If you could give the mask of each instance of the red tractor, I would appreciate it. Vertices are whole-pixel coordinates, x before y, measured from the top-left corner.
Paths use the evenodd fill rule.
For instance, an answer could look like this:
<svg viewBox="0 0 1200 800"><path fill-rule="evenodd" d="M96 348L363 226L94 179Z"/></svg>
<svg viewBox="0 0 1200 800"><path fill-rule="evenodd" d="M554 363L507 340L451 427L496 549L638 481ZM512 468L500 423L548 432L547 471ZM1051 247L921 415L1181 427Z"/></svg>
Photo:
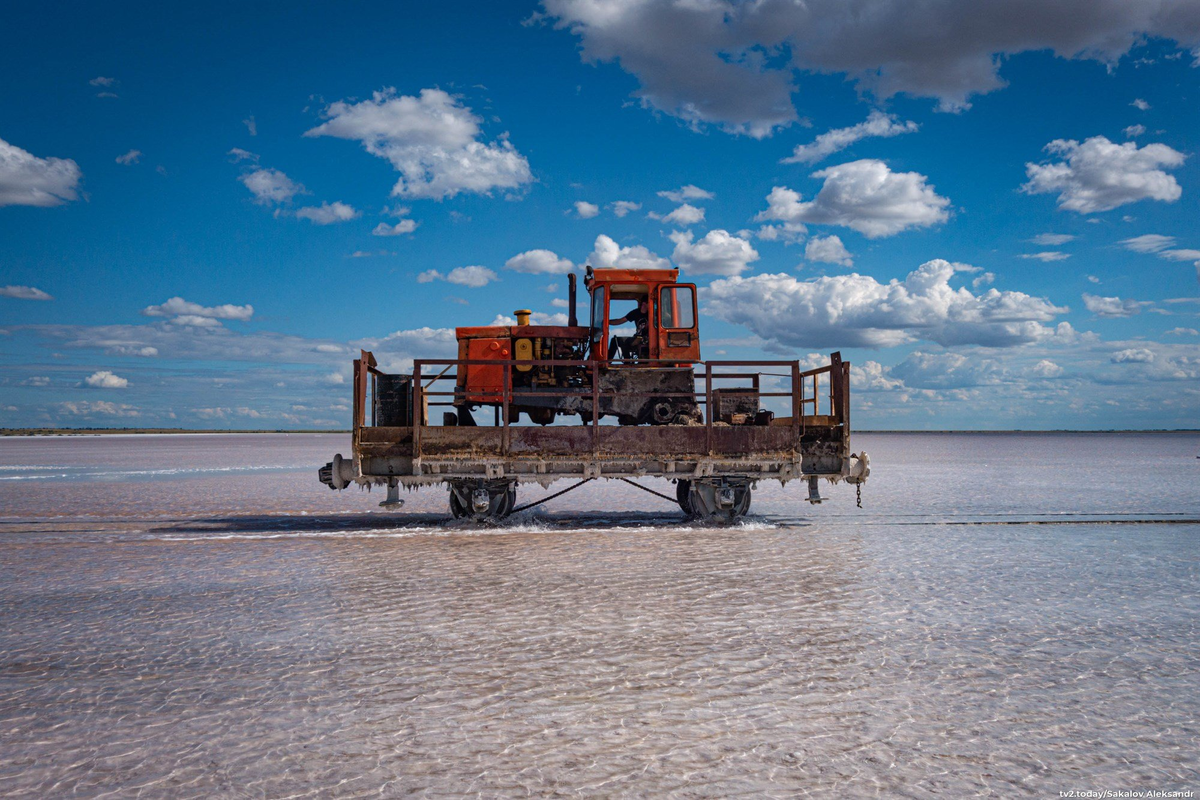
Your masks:
<svg viewBox="0 0 1200 800"><path fill-rule="evenodd" d="M508 422L518 422L523 411L535 424L550 425L557 415L578 415L589 422L593 415L592 398L586 393L595 374L599 391L599 417L614 416L620 425L699 423L703 417L694 399L694 363L700 360L695 284L677 282L678 270L587 269L585 285L591 296L589 326L579 326L576 311L576 275L569 275L568 325L529 325L531 311L516 310L517 325L456 328L459 352L454 423L476 425L471 409L489 405L498 411L504 401L505 375L511 375ZM590 362L586 365L536 364L540 361ZM503 365L514 362L510 371Z"/></svg>

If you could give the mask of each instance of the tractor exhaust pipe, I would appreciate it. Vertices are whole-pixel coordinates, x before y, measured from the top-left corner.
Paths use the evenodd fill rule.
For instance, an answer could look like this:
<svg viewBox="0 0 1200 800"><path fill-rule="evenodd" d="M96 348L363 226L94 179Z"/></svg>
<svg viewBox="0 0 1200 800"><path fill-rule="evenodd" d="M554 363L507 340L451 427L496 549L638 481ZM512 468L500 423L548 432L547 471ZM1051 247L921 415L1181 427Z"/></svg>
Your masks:
<svg viewBox="0 0 1200 800"><path fill-rule="evenodd" d="M577 277L573 272L568 275L568 325L575 328L578 324L576 301L577 303Z"/></svg>

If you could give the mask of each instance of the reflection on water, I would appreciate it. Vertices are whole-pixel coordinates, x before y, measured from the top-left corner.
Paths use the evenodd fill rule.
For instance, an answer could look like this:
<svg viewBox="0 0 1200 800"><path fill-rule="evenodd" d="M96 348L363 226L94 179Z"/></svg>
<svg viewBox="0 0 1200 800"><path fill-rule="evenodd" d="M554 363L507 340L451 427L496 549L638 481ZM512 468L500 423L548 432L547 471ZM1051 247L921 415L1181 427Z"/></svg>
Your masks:
<svg viewBox="0 0 1200 800"><path fill-rule="evenodd" d="M859 512L847 487L828 487L826 505L808 507L800 485L758 492L751 519L734 528L698 528L630 486L596 483L494 529L448 523L443 491L412 493L402 514L382 514L369 494L331 492L315 482L315 465L345 444L337 437L231 437L225 442L52 441L45 450L0 441L0 464L56 467L73 478L0 483L0 795L309 796L376 794L684 794L689 796L985 793L1048 796L1073 788L1198 788L1200 742L1198 661L1200 548L1197 437L1055 439L1037 459L1023 438L863 436L878 466ZM232 466L241 471L97 479L96 473Z"/></svg>

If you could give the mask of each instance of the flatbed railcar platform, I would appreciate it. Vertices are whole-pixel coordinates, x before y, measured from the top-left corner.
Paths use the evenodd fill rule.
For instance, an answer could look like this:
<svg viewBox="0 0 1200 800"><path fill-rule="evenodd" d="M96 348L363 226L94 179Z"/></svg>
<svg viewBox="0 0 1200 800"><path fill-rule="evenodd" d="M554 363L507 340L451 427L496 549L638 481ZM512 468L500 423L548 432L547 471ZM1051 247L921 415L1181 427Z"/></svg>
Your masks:
<svg viewBox="0 0 1200 800"><path fill-rule="evenodd" d="M663 478L676 483L676 500L686 515L730 521L748 512L752 487L763 480L806 481L809 502L820 502L819 479L862 485L870 472L868 455L850 452L850 365L834 353L827 366L802 371L799 361L707 361L687 365L695 371L691 399L702 411L702 419L668 424L601 424L601 419L640 393L634 389L606 390L601 365L594 361L487 360L487 366L504 370L503 389L497 394L494 425L460 424L453 413L444 414L443 424L430 424L430 408L462 408L463 387L440 388L479 361L456 359L415 361L402 418L411 424L380 424L380 387L397 378L379 370L371 352L354 361L353 450L348 459L339 454L320 471L320 480L333 489L377 485L389 488L383 507L402 507L399 490L447 484L453 516L496 521L516 509L516 488L524 482L550 486L556 480ZM513 369L531 366L566 366L591 370L590 385L542 392L521 390L511 385ZM516 424L512 408L533 404L539 395L553 395L561 408L565 394L582 422L575 424ZM623 366L620 374L629 375L637 366ZM764 392L764 378L778 386Z"/></svg>

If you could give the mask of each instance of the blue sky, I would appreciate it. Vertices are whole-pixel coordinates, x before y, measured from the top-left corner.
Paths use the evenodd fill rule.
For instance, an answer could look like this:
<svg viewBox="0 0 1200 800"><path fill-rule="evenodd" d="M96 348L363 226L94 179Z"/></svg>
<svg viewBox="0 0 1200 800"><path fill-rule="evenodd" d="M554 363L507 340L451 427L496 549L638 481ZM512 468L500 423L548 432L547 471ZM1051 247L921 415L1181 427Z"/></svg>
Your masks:
<svg viewBox="0 0 1200 800"><path fill-rule="evenodd" d="M814 362L836 348L855 364L854 419L859 428L1176 428L1200 423L1200 158L1200 9L1170 0L991 4L879 2L873 15L849 15L846 4L546 0L545 4L108 4L54 15L32 8L10 11L0 96L0 426L347 427L349 362L360 346L374 349L386 367L452 354L454 325L487 323L520 307L561 315L568 269L673 262L701 286L705 358L786 357Z"/></svg>

